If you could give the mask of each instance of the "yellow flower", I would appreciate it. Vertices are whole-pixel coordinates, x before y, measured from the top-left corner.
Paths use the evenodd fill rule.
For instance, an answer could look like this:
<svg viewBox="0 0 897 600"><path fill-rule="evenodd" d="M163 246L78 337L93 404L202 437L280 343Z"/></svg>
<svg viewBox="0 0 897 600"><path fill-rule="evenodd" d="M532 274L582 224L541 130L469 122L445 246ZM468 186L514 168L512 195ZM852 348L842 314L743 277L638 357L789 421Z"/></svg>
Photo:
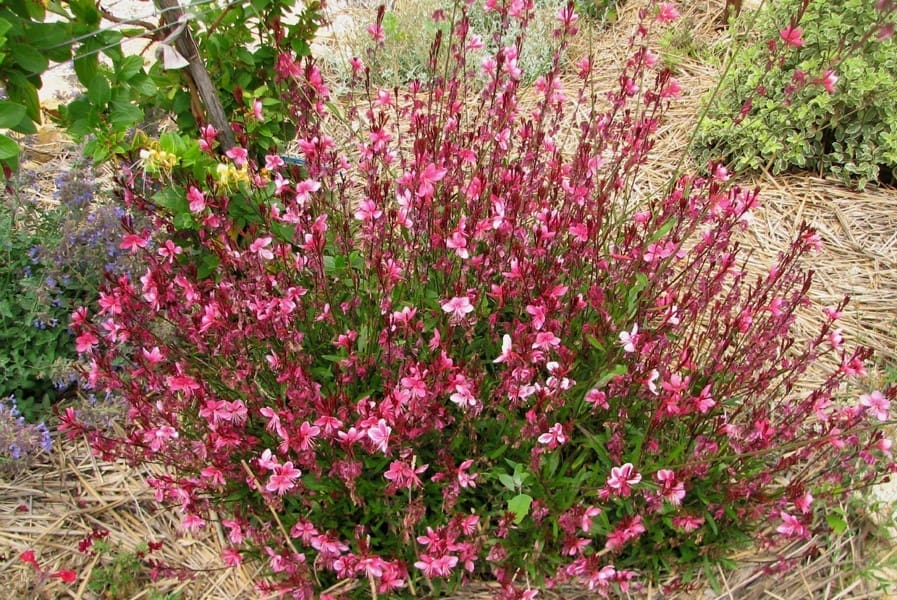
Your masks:
<svg viewBox="0 0 897 600"><path fill-rule="evenodd" d="M150 172L169 171L177 164L178 159L174 154L158 149L153 148L151 149L145 149L140 151L140 158L143 160L145 169Z"/></svg>

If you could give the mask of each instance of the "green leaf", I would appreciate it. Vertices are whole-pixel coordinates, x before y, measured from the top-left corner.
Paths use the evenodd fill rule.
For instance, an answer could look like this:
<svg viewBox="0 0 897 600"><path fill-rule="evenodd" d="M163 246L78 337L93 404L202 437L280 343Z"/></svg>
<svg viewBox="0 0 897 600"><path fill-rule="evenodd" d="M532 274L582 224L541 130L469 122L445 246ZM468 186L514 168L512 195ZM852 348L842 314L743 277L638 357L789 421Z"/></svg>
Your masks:
<svg viewBox="0 0 897 600"><path fill-rule="evenodd" d="M166 187L161 190L152 196L152 202L157 206L168 209L170 211L174 211L181 207L188 207L187 199L177 192L174 188Z"/></svg>
<svg viewBox="0 0 897 600"><path fill-rule="evenodd" d="M614 378L625 374L629 370L626 364L616 364L611 370L604 373L599 379L596 384L596 387L602 387L612 380Z"/></svg>
<svg viewBox="0 0 897 600"><path fill-rule="evenodd" d="M113 102L110 114L110 119L113 124L120 128L126 128L131 127L139 123L143 118L143 111L137 106L124 102Z"/></svg>
<svg viewBox="0 0 897 600"><path fill-rule="evenodd" d="M178 229L196 229L196 223L191 212L179 212L174 216L173 223L174 227Z"/></svg>
<svg viewBox="0 0 897 600"><path fill-rule="evenodd" d="M20 151L19 145L12 139L5 135L0 134L0 160L6 160L15 159L18 155Z"/></svg>
<svg viewBox="0 0 897 600"><path fill-rule="evenodd" d="M516 487L515 481L513 477L505 473L502 473L498 475L499 482L500 481L504 487L511 491L515 491Z"/></svg>
<svg viewBox="0 0 897 600"><path fill-rule="evenodd" d="M99 24L102 16L95 4L92 0L69 0L69 6L76 17L78 21L90 26L95 26Z"/></svg>
<svg viewBox="0 0 897 600"><path fill-rule="evenodd" d="M17 126L22 119L26 117L26 108L21 104L14 102L4 100L0 100L0 129L9 129Z"/></svg>
<svg viewBox="0 0 897 600"><path fill-rule="evenodd" d="M7 91L9 99L23 104L26 108L28 117L37 122L41 122L40 105L36 87L21 72L13 71L8 74L8 82Z"/></svg>
<svg viewBox="0 0 897 600"><path fill-rule="evenodd" d="M144 66L142 57L138 55L132 55L124 58L124 60L117 64L115 70L115 76L118 81L128 82L143 71L143 66Z"/></svg>
<svg viewBox="0 0 897 600"><path fill-rule="evenodd" d="M594 348L604 353L605 352L605 348L595 336L588 334L587 339L588 343Z"/></svg>
<svg viewBox="0 0 897 600"><path fill-rule="evenodd" d="M829 526L838 535L842 534L846 531L848 524L845 519L840 516L836 515L826 515L826 520Z"/></svg>
<svg viewBox="0 0 897 600"><path fill-rule="evenodd" d="M37 128L32 120L26 115L24 115L17 125L15 125L10 128L13 131L24 134L29 135L37 133Z"/></svg>
<svg viewBox="0 0 897 600"><path fill-rule="evenodd" d="M108 79L102 74L97 74L90 83L87 88L87 95L93 105L99 108L105 107L111 98L111 90Z"/></svg>
<svg viewBox="0 0 897 600"><path fill-rule="evenodd" d="M208 253L201 256L200 260L198 261L197 276L201 279L207 279L213 273L220 263L220 258L214 254Z"/></svg>
<svg viewBox="0 0 897 600"><path fill-rule="evenodd" d="M12 56L18 66L27 74L39 74L45 72L49 65L49 60L37 50L29 45L18 43L14 43L10 48Z"/></svg>
<svg viewBox="0 0 897 600"><path fill-rule="evenodd" d="M514 523L519 525L529 513L533 498L526 494L519 494L508 501L508 510L515 515Z"/></svg>
<svg viewBox="0 0 897 600"><path fill-rule="evenodd" d="M98 72L98 54L89 54L89 55L74 59L74 69L80 83L86 86L95 79ZM90 48L85 48L85 51L90 51Z"/></svg>

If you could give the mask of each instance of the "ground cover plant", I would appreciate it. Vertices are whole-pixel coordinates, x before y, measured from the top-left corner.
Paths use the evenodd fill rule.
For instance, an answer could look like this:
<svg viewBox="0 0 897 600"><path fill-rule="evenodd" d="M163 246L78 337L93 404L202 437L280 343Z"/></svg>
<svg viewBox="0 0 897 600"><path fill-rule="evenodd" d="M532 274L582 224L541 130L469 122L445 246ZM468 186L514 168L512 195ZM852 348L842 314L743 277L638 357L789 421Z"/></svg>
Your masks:
<svg viewBox="0 0 897 600"><path fill-rule="evenodd" d="M713 106L710 116L699 129L700 156L726 160L735 170L767 168L776 174L796 168L834 174L846 183L862 188L869 182L891 182L897 162L897 126L894 88L897 71L897 54L892 37L897 6L889 0L876 2L852 1L790 0L764 3L753 31L759 32L745 48L739 50L723 86L721 101ZM784 54L776 50L783 45L791 49ZM743 19L755 19L751 13Z"/></svg>
<svg viewBox="0 0 897 600"><path fill-rule="evenodd" d="M506 597L532 597L536 588L575 582L602 593L719 559L769 521L776 530L759 541L771 548L825 527L825 508L853 486L870 482L890 465L890 447L877 425L887 419L893 389L857 394L846 407L834 401L845 380L862 373L866 350L845 350L836 323L843 306L829 307L821 331L805 343L790 334L796 313L806 307L810 278L800 260L819 246L819 236L807 226L760 279L748 278L737 240L757 202L757 192L730 185L727 169L712 165L710 177L680 175L663 191L640 195L634 185L665 109L680 88L646 45L648 31L676 19L675 6L662 2L645 13L630 45L631 60L610 95L591 89L591 62L581 61L575 81L560 77L560 60L534 84L539 99L528 106L521 98L520 44L515 42L472 64L465 59L481 45L463 11L433 49L432 78L400 90L367 89L362 101L340 116L359 146L337 144L328 89L314 64L283 52L276 73L299 136L301 162L273 153L258 158L251 131L226 153L216 153L216 131L148 138L121 180L123 201L153 218L152 227L129 226L119 247L146 262L141 277L123 275L102 290L96 311L76 310L72 324L91 386L123 398L129 405L124 437L95 429L72 409L62 419L71 435L87 435L100 455L171 467L153 481L158 499L176 505L187 529L206 528L219 513L230 543L222 558L229 565L261 557L272 572L258 587L295 596L441 592L463 579L493 577ZM808 367L824 355L837 355L840 368L808 396L791 392ZM532 7L517 2L493 7L501 21L525 31ZM558 11L557 41L560 51L577 27L573 10ZM354 60L360 82L370 81L363 62ZM382 21L368 29L375 40L382 36Z"/></svg>

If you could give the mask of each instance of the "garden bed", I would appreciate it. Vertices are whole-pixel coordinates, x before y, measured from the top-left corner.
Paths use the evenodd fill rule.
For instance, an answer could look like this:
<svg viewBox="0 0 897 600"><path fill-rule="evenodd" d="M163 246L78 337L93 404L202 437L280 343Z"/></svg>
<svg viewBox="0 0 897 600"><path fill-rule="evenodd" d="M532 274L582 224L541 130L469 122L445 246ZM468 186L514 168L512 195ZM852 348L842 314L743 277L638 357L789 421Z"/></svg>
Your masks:
<svg viewBox="0 0 897 600"><path fill-rule="evenodd" d="M95 461L85 443L70 443L56 436L52 453L0 489L0 579L10 582L6 597L81 598L102 597L89 590L88 582L105 578L121 586L113 597L146 598L150 588L182 598L249 598L262 571L248 562L237 568L221 568L220 556L227 543L220 526L195 537L180 530L178 515L156 508L144 472L120 464ZM801 172L777 177L762 173L738 178L740 186L761 188L762 209L757 211L744 241L752 248L752 265L767 265L786 246L802 220L818 228L825 244L814 265L815 283L811 293L817 308L837 304L845 294L852 297L842 323L845 340L875 348L877 363L869 371L873 382L880 383L897 367L897 199L897 189L871 186L858 193L832 180ZM873 513L892 518L894 507L870 507L868 515L850 505L847 531L824 541L827 550L782 576L763 575L762 567L774 559L759 550L734 554L739 569L704 574L704 598L886 598L888 594L873 576L893 580L893 572L882 566L895 559L882 535L885 528ZM667 185L671 167L678 164L701 109L700 100L715 84L719 67L683 55L677 67L683 95L670 112L650 161L642 170L641 189L646 195ZM599 53L610 90L626 50L614 47L626 38L618 32L632 27L640 2L630 0L610 31L592 33L591 46L611 49ZM717 25L722 2L701 2L682 10L697 46L725 45L726 31ZM161 547L146 555L157 562L159 579L150 584L150 568L128 573L115 571L116 560L133 556L142 542L161 542ZM48 575L71 569L78 575L72 586L55 577L42 577L19 557L25 550L34 549L40 568ZM96 531L108 531L108 550L101 553L80 552L77 545ZM65 157L42 161L39 168L45 182L66 165ZM486 584L472 586L457 594L459 598L485 597L491 592ZM805 333L817 326L811 309L798 328ZM576 598L589 596L546 591L544 597ZM37 168L27 161L46 151L37 147L23 162L25 168ZM818 383L821 371L807 377L807 385ZM650 587L637 597L660 597ZM786 549L797 554L808 540ZM679 597L694 598L695 592L686 592ZM875 495L863 497L873 504Z"/></svg>

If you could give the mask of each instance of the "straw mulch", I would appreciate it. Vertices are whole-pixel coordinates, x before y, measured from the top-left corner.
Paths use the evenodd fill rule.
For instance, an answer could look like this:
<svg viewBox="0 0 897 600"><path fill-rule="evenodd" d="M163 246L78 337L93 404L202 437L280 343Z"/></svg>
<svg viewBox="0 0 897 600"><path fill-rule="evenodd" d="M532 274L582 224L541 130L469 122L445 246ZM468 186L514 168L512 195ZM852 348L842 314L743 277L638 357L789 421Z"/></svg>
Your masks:
<svg viewBox="0 0 897 600"><path fill-rule="evenodd" d="M253 586L264 573L259 564L223 570L219 556L227 541L217 525L194 537L181 531L177 511L158 508L145 481L150 472L95 460L84 443L66 443L58 439L52 456L0 487L0 598L99 598L86 587L91 575L109 562L109 558L79 553L77 544L95 528L109 530L109 541L123 552L133 552L140 542L162 541L163 547L151 556L165 564L182 569L188 579L165 577L151 584L148 570L133 574L139 581L128 598L146 598L150 589L180 593L184 599L229 599L254 598ZM827 247L809 266L817 272L812 300L819 306L834 305L846 294L852 298L843 323L846 341L874 347L883 366L897 361L897 190L871 187L860 193L811 174L777 176L761 173L740 177L740 185L762 188L763 206L746 235L757 268L770 263L803 219L819 228ZM762 569L774 559L755 549L732 556L741 566L732 572L719 571L700 577L699 591L681 592L673 597L730 600L897 598L884 590L884 583L897 581L897 573L886 566L897 564L897 552L883 535L881 521L854 514L847 533L824 540L809 540L822 548L815 557L782 576L766 576ZM639 185L643 194L662 189L683 151L699 114L703 95L712 88L719 73L718 65L709 65L685 56L677 65L684 96L672 106L649 165L644 168ZM599 48L596 71L607 73L607 81L597 83L610 89L626 55L619 31L630 31L643 0L629 0L612 31L590 33L573 52ZM723 0L678 3L697 43L726 44L728 33L718 26ZM45 573L63 568L76 570L79 578L70 586L56 579L41 579L18 557L27 549L34 549ZM487 598L492 591L488 583L464 588L456 598ZM557 599L590 598L588 594L552 590L541 597ZM799 325L802 331L811 332L818 315L808 313ZM628 598L661 598L657 589L644 589ZM872 368L873 384L883 369ZM339 43L338 36L331 36L324 44ZM796 555L802 548L797 544L788 550ZM712 592L710 575L718 583Z"/></svg>
<svg viewBox="0 0 897 600"><path fill-rule="evenodd" d="M100 598L86 586L92 575L98 580L98 571L111 564L116 554L134 553L140 543L162 542L162 549L147 555L165 565L177 568L180 572L151 583L149 567L133 574L133 586L121 586L129 598L144 598L150 587L164 593L181 592L181 598L251 598L258 567L248 566L238 569L222 569L220 553L226 541L219 527L212 527L210 532L194 538L179 528L179 516L175 510L160 510L146 481L151 472L146 469L131 469L122 464L104 462L93 458L86 443L71 443L58 436L54 441L54 454L0 488L0 581L6 582L0 589L0 598L16 599L37 598ZM78 575L75 584L67 585L55 578L43 579L19 558L26 549L33 549L43 571L49 574L59 569L73 569ZM115 551L102 556L78 551L78 543L95 530L109 531L107 541Z"/></svg>

